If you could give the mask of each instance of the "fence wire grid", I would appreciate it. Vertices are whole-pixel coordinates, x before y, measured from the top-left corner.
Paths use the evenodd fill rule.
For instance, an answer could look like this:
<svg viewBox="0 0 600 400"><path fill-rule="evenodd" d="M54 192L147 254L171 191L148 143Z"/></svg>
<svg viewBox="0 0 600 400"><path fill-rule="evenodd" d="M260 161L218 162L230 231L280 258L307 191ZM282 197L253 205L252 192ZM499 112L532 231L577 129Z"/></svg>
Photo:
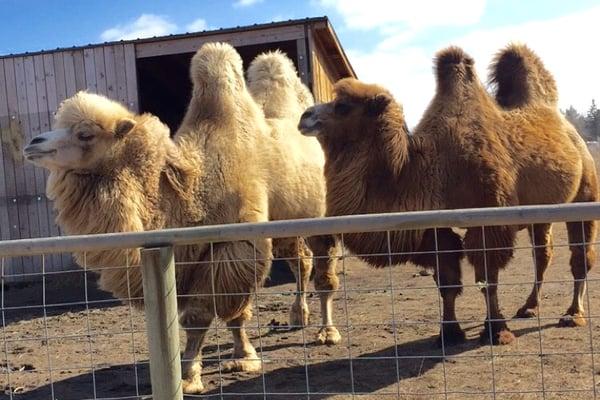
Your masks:
<svg viewBox="0 0 600 400"><path fill-rule="evenodd" d="M250 295L253 314L244 327L257 354L236 360L248 363L253 371L229 372L232 359L244 353L233 347L231 326L216 318L208 327L189 325L179 331L183 365L186 338L203 330L206 334L202 352L202 393L188 394L185 398L298 399L394 398L398 399L596 399L600 391L600 274L594 268L579 281L585 283L583 327L559 327L559 321L572 303L574 280L569 262L571 249L597 248L598 241L569 242L564 223L553 224L553 258L543 280L539 307L526 318L514 316L541 279L536 276L536 251L544 251L546 246L531 242L526 230L539 223L600 219L600 207L594 205L504 208L506 218L487 209L424 213L418 223L410 219L414 213L382 215L370 220L353 217L314 220L315 225L303 232L307 220L257 224L247 231L222 237L243 238L253 244L263 237L289 237L298 239L316 234L336 234L342 246L336 254L339 289L327 290L298 286L289 270L301 271L301 265L316 264L329 258L325 253L283 258L276 251L270 275L257 291L241 291L219 294L177 293L179 305L205 297L211 305L216 296ZM135 399L151 397L148 339L143 310L135 306L144 298L135 294L129 277L141 266L129 264L92 271L85 261L78 270L45 270L45 263L51 252L71 251L69 238L62 237L56 245L49 239L22 244L35 253L40 248L41 271L25 275L11 273L6 266L10 256L1 259L0 399ZM492 345L479 338L487 316L486 303L490 301L487 283L476 280L467 256L461 261L463 294L456 301L457 321L466 333L466 341L456 344L438 338L444 307L434 276L439 276L440 256L461 250L439 250L437 231L446 226L479 226L483 220L497 226L503 221L522 228L513 248L484 246L463 251L492 253L514 248L514 257L500 274L498 287L500 307L516 340L506 345ZM375 269L367 264L370 257L388 257L390 265L395 257L410 254L394 251L389 238L394 229L380 230L388 236L388 251L376 254L353 254L344 247L346 237L354 232L375 232L381 227L432 228L436 237L434 250L435 266L429 271L410 263ZM320 296L329 293L333 295L332 318L341 338L337 344L323 345L315 342L323 326ZM128 296L118 299L98 288L98 277L110 270L124 272ZM202 261L175 260L176 274L186 268L213 268L210 258ZM201 240L202 235L186 239L185 246L197 240L210 248L223 243L210 232L208 241ZM256 250L253 259L233 259L258 265L265 261ZM298 310L305 301L311 313L306 324ZM164 242L164 237L184 230L164 231L158 241L178 246L177 240ZM15 254L23 250L8 251L11 243L0 243L0 254ZM298 317L295 325L290 318L292 307ZM447 290L460 285L440 285ZM237 226L228 226L228 232L235 232ZM462 237L465 229L455 229Z"/></svg>

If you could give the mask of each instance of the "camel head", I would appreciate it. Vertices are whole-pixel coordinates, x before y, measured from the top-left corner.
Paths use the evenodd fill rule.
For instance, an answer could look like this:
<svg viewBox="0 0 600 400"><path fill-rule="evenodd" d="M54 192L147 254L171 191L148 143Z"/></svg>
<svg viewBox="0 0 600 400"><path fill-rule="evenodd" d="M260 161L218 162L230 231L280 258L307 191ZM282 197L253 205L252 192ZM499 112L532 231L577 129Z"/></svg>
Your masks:
<svg viewBox="0 0 600 400"><path fill-rule="evenodd" d="M316 136L321 143L325 139L352 141L359 141L365 136L373 132L384 122L382 117L389 111L393 109L403 119L401 106L396 102L389 91L378 85L364 83L352 78L346 78L337 82L334 87L335 97L333 101L309 107L302 115L299 124L299 129L305 136Z"/></svg>
<svg viewBox="0 0 600 400"><path fill-rule="evenodd" d="M129 148L127 138L135 132L141 130L139 125L143 124L145 129L152 129L153 133L169 136L168 128L155 117L147 116L137 117L122 105L105 97L85 92L80 92L62 102L55 116L55 129L41 134L33 138L23 151L26 160L38 166L51 170L70 170L78 172L98 171L103 168L107 170L115 169L117 165L116 160L123 159L125 154L136 155L136 152Z"/></svg>

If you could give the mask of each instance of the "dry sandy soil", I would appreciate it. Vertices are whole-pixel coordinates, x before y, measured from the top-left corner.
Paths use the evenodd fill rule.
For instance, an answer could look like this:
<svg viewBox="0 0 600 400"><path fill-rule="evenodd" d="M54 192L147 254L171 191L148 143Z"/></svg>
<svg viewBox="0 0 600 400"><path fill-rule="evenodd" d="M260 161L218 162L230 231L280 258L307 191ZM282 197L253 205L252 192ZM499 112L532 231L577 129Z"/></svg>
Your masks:
<svg viewBox="0 0 600 400"><path fill-rule="evenodd" d="M402 398L407 399L592 399L594 386L600 392L600 268L590 273L589 302L590 324L582 328L557 328L557 320L570 304L572 287L565 230L559 225L555 229L555 257L547 276L540 319L508 321L517 339L512 345L501 347L481 346L477 338L485 315L483 298L475 286L471 266L463 264L463 280L467 287L458 302L458 314L469 338L465 344L443 350L436 347L435 338L439 328L439 298L431 277L420 275L414 266L406 265L390 269L374 270L351 258L346 258L339 275L347 290L339 292L335 303L337 323L343 336L341 345L330 347L312 345L318 327L313 325L303 330L290 331L277 324L285 324L294 286L291 282L261 290L257 306L260 329L249 329L252 339L264 361L264 374L236 373L219 373L219 360L231 355L231 338L221 325L211 330L204 353L206 361L203 379L207 389L204 398L263 398L284 399L349 399L353 394L362 399ZM150 393L143 315L99 292L91 282L88 297L93 302L88 310L81 306L46 307L46 318L43 310L40 284L9 288L5 293L5 328L0 339L0 400L9 399L11 390L15 399L51 399L51 392L59 400L90 398L134 398ZM522 304L530 290L533 277L533 263L526 235L520 233L515 259L501 277L500 299L506 316L511 317ZM85 299L81 272L46 282L46 303L81 302ZM318 296L310 295L311 324L319 322ZM26 309L10 310L25 305L33 306Z"/></svg>

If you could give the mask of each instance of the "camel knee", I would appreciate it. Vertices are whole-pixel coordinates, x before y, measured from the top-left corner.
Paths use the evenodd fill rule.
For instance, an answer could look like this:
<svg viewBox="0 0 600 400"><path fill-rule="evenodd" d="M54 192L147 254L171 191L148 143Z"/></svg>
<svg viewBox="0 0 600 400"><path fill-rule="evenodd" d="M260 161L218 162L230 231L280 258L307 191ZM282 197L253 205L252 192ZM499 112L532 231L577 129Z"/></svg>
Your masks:
<svg viewBox="0 0 600 400"><path fill-rule="evenodd" d="M320 274L318 270L314 278L314 285L316 290L321 291L334 291L338 290L339 286L339 279L334 271L327 271Z"/></svg>

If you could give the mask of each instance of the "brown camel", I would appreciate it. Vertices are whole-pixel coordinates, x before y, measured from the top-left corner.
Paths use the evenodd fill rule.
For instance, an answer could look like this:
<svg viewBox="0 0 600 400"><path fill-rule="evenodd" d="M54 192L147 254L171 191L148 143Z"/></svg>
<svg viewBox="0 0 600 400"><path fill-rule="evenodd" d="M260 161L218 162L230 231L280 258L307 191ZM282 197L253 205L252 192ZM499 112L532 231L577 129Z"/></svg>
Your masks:
<svg viewBox="0 0 600 400"><path fill-rule="evenodd" d="M589 152L573 127L563 118L557 107L554 81L537 56L524 46L513 45L500 52L493 66L492 81L496 83L497 101L488 94L476 75L471 58L458 48L450 48L439 53L436 61L437 91L427 111L412 135L408 135L401 107L384 88L346 78L335 85L335 101L309 108L301 117L300 128L304 133L318 138L326 154L327 216L366 213L597 201L598 193L595 168ZM440 340L447 344L464 340L464 333L456 321L455 300L461 291L459 262L462 255L460 237L450 229L391 232L389 238L384 234L344 234L344 245L357 254L365 254L395 252L391 264L410 261L428 268L436 267L434 276L443 299L443 320ZM464 239L464 245L487 303L488 313L481 340L504 344L514 339L500 310L497 295L498 272L511 260L516 230L525 227L500 226L468 229ZM590 244L595 238L595 222L567 223L572 255L571 267L575 282L573 302L561 320L562 325L585 325L583 303L585 284L583 280L595 261L594 251ZM536 252L537 281L541 282L551 254L550 224L535 225L531 235L536 245L543 245ZM540 283L537 283L519 315L532 316L538 303ZM377 267L391 263L386 256L363 256L364 260ZM433 249L456 251L432 254Z"/></svg>

